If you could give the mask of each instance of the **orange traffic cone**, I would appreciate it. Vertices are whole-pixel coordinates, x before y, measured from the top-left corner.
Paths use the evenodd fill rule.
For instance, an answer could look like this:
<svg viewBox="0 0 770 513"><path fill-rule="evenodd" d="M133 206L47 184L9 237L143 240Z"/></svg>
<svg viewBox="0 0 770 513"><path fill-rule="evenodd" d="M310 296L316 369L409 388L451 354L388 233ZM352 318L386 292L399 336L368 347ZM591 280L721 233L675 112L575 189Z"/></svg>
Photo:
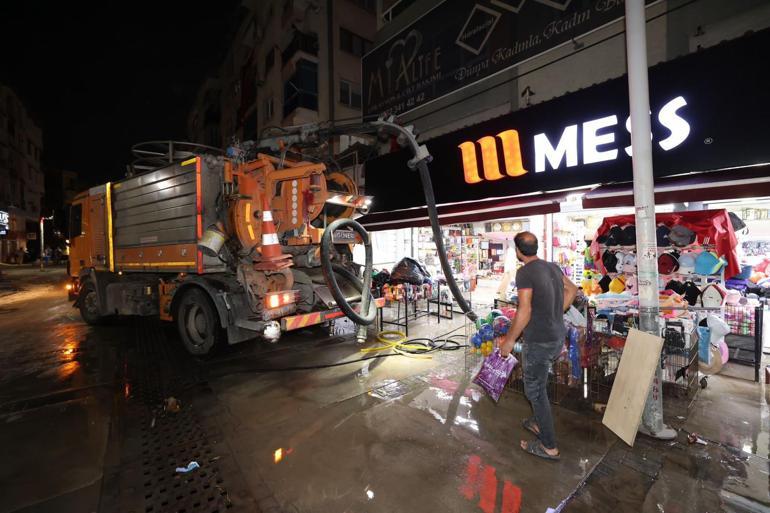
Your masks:
<svg viewBox="0 0 770 513"><path fill-rule="evenodd" d="M255 269L266 270L276 270L283 269L292 265L291 255L282 253L277 233L267 195L263 195L262 223L261 261L255 264Z"/></svg>

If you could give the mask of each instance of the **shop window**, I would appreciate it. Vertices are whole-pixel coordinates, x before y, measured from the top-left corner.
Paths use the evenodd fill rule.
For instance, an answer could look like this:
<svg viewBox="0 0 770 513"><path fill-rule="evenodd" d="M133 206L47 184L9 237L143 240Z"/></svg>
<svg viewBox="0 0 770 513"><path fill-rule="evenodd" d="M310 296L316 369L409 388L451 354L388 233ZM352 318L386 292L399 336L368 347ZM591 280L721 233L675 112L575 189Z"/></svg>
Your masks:
<svg viewBox="0 0 770 513"><path fill-rule="evenodd" d="M73 204L70 209L69 228L69 235L70 239L74 238L78 236L82 235L82 202L77 204Z"/></svg>
<svg viewBox="0 0 770 513"><path fill-rule="evenodd" d="M361 109L361 90L360 85L344 80L340 80L340 103L354 109Z"/></svg>
<svg viewBox="0 0 770 513"><path fill-rule="evenodd" d="M340 47L342 50L354 55L357 57L361 57L372 49L373 43L354 33L344 28L340 28Z"/></svg>

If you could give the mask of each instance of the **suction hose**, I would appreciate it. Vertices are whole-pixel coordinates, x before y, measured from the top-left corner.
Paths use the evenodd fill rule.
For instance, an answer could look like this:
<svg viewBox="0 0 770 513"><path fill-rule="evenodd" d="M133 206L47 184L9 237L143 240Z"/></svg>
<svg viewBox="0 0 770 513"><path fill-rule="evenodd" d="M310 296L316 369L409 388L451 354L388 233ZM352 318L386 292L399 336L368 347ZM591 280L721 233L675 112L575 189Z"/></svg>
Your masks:
<svg viewBox="0 0 770 513"><path fill-rule="evenodd" d="M377 309L371 295L371 287L373 259L370 237L367 231L356 221L344 218L335 220L326 228L322 237L320 246L322 271L326 282L335 301L344 314L358 325L357 339L360 344L366 341L366 327L372 323L376 317ZM347 227L351 228L361 236L365 249L365 263L363 275L363 282L351 272L341 266L332 263L332 235L335 230ZM335 273L339 274L352 283L361 293L361 303L360 314L350 306L338 284Z"/></svg>
<svg viewBox="0 0 770 513"><path fill-rule="evenodd" d="M426 159L420 159L416 164L421 180L434 239L440 263L446 280L452 294L463 312L470 320L475 322L478 317L463 296L456 282L451 268L449 264L444 245L442 232L440 227L432 183Z"/></svg>

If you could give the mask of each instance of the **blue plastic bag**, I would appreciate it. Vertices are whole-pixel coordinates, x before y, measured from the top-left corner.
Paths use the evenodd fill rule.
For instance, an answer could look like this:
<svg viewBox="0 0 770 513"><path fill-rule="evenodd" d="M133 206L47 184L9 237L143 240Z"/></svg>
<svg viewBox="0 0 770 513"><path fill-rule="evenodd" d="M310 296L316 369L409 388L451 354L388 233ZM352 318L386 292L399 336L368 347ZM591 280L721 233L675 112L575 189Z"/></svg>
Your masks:
<svg viewBox="0 0 770 513"><path fill-rule="evenodd" d="M581 376L580 355L578 344L579 334L578 330L575 328L569 328L568 334L569 340L569 354L572 379L580 380Z"/></svg>
<svg viewBox="0 0 770 513"><path fill-rule="evenodd" d="M699 340L698 342L699 346L699 359L707 365L711 365L710 337L710 328L702 326L698 326L697 328Z"/></svg>

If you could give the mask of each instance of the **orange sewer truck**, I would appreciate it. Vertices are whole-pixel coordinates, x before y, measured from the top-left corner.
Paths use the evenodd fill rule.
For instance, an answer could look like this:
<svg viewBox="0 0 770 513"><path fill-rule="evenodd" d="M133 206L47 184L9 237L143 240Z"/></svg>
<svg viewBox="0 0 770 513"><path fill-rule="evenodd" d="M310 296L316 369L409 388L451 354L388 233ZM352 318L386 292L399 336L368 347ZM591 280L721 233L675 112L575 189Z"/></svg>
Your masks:
<svg viewBox="0 0 770 513"><path fill-rule="evenodd" d="M290 160L259 153L247 160L243 156L227 158L211 148L169 142L166 151L146 150L144 154L160 155L165 164L146 166L123 180L94 187L77 195L70 208L70 252L69 256L70 296L85 321L93 325L108 317L119 315L152 316L175 323L186 348L193 354L205 354L224 339L231 344L261 336L275 342L282 332L324 323L358 309L362 298L359 266L352 262L352 245L363 237L352 230L333 230L332 222L366 210L369 200L358 194L354 183L342 172L328 172L324 164ZM320 251L326 226L331 232L331 250ZM372 299L370 319L383 303ZM323 257L332 260L327 269L322 266ZM325 270L334 268L332 281ZM347 304L341 306L340 290Z"/></svg>

